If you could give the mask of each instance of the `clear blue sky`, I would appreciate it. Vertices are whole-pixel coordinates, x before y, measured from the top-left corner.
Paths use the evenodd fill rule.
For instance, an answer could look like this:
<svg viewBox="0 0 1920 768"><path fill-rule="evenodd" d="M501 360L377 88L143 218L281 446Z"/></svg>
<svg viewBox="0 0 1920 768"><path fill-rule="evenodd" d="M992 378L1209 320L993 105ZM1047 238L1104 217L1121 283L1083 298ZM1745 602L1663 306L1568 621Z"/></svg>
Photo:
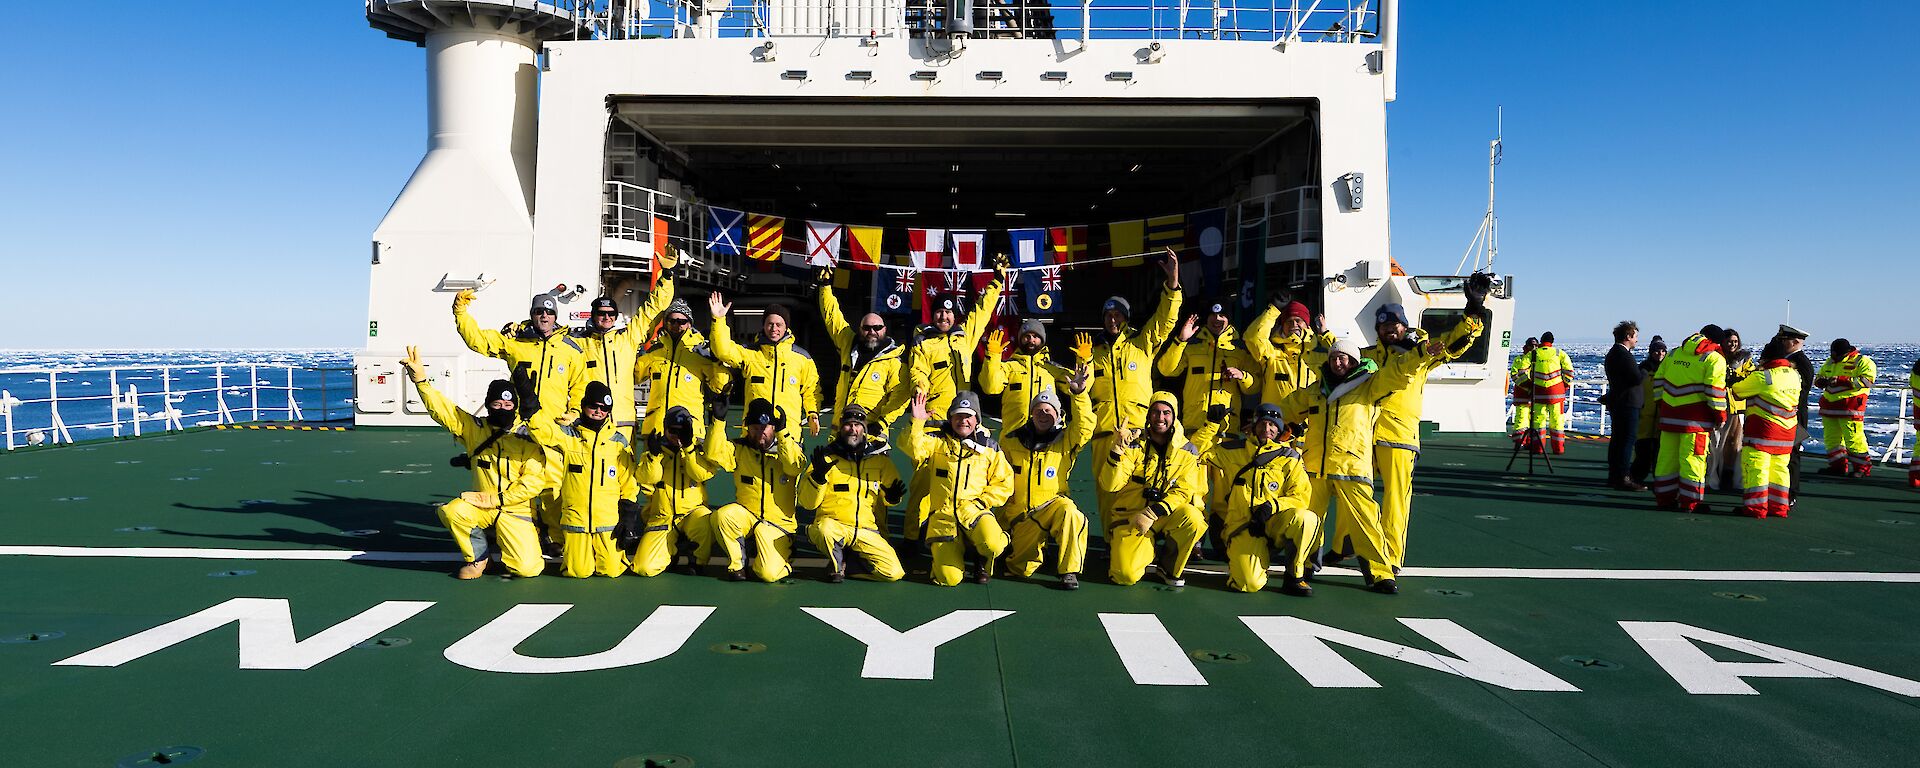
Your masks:
<svg viewBox="0 0 1920 768"><path fill-rule="evenodd" d="M1452 270L1484 208L1484 158L1496 104L1506 105L1506 159L1501 168L1502 271L1518 275L1522 334L1551 329L1564 339L1598 339L1620 317L1672 337L1712 320L1758 335L1779 321L1790 298L1795 321L1821 338L1842 334L1863 342L1920 341L1919 251L1909 230L1920 209L1920 105L1913 82L1920 58L1891 31L1920 27L1920 3L1874 3L1844 14L1807 13L1805 3L1649 4L1405 1L1399 98L1389 111L1394 253L1414 273ZM425 148L422 52L367 28L359 2L277 3L243 15L219 4L157 13L149 2L90 5L68 32L42 28L15 41L16 64L1 75L12 110L1 124L0 253L14 318L0 348L355 346L364 334L368 239Z"/></svg>

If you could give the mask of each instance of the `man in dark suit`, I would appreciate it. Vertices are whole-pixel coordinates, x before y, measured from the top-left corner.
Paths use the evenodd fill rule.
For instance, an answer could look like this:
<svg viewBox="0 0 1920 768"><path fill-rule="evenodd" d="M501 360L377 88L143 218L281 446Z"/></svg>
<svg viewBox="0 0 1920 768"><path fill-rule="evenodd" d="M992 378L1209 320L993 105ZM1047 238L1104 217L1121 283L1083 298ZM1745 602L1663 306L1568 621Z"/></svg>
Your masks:
<svg viewBox="0 0 1920 768"><path fill-rule="evenodd" d="M1641 372L1633 353L1638 337L1638 327L1634 321L1621 321L1613 330L1615 343L1605 357L1603 366L1609 389L1603 399L1609 414L1611 433L1608 451L1607 485L1621 490L1642 491L1646 487L1633 479L1630 470L1640 410L1644 403Z"/></svg>
<svg viewBox="0 0 1920 768"><path fill-rule="evenodd" d="M1801 486L1800 471L1802 448L1806 438L1808 401L1816 369L1804 352L1804 344L1808 336L1806 332L1786 324L1780 324L1774 338L1789 352L1787 357L1801 377L1801 388L1798 407L1798 418L1795 444L1789 466L1790 479L1789 504L1795 503Z"/></svg>

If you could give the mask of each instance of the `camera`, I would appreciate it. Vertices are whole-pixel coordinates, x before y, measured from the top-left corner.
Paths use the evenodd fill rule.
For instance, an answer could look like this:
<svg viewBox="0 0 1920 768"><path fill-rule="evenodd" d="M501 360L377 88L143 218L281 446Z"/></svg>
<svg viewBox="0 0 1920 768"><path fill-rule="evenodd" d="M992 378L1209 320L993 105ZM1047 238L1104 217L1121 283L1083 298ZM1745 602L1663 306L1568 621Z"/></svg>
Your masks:
<svg viewBox="0 0 1920 768"><path fill-rule="evenodd" d="M1166 494L1165 490L1149 486L1143 489L1142 494L1143 499L1148 502L1163 502L1166 498Z"/></svg>

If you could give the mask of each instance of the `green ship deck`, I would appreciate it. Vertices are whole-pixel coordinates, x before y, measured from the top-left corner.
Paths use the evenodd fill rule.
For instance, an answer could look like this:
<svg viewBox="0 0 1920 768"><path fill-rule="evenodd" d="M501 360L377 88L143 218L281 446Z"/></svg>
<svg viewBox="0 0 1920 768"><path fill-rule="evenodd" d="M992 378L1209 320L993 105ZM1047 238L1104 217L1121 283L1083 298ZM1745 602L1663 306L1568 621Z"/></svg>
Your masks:
<svg viewBox="0 0 1920 768"><path fill-rule="evenodd" d="M1656 513L1644 497L1599 488L1603 446L1577 443L1550 475L1500 471L1509 456L1500 437L1432 436L1418 473L1409 570L1397 598L1363 592L1353 575L1323 575L1313 599L1227 593L1219 563L1199 562L1185 589L1107 585L1097 541L1086 587L1062 593L1051 575L942 589L923 582L823 584L815 567L774 585L684 576L451 580L451 547L427 505L462 489L464 474L445 465L453 445L431 430L363 430L340 432L226 430L20 452L0 459L0 678L8 757L22 765L166 764L194 757L204 766L381 765L966 766L1141 765L1883 765L1908 763L1920 674L1920 498L1890 471L1862 483L1812 477L1791 520ZM107 667L55 664L240 597L285 600L301 642L387 601L431 601L431 606L303 669L241 669L232 623ZM517 648L526 657L581 656L611 650L661 605L714 608L674 652L648 663L552 675L479 671L447 659L446 649L517 606L573 605ZM802 608L856 608L902 632L960 610L1012 612L936 647L931 680L862 676L867 646ZM1706 642L1648 640L1675 658L1694 688L1745 682L1753 694L1693 692L1626 630L1680 624L1809 655L1784 664ZM1164 629L1177 650L1146 632L1108 634L1101 614ZM350 551L403 554L341 559L286 559ZM1352 633L1323 645L1301 626ZM1116 644L1138 655L1132 673ZM271 646L270 630L246 641Z"/></svg>

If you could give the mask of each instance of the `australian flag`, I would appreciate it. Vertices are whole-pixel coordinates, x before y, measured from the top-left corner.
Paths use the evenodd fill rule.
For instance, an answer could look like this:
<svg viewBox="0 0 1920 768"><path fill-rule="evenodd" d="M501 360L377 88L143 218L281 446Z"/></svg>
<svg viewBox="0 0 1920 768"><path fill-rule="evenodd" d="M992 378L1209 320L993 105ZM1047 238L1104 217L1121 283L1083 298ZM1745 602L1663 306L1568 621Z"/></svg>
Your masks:
<svg viewBox="0 0 1920 768"><path fill-rule="evenodd" d="M893 265L880 265L872 273L874 281L872 291L872 312L883 315L899 315L910 314L914 309L914 299L917 288L919 272L915 268Z"/></svg>

